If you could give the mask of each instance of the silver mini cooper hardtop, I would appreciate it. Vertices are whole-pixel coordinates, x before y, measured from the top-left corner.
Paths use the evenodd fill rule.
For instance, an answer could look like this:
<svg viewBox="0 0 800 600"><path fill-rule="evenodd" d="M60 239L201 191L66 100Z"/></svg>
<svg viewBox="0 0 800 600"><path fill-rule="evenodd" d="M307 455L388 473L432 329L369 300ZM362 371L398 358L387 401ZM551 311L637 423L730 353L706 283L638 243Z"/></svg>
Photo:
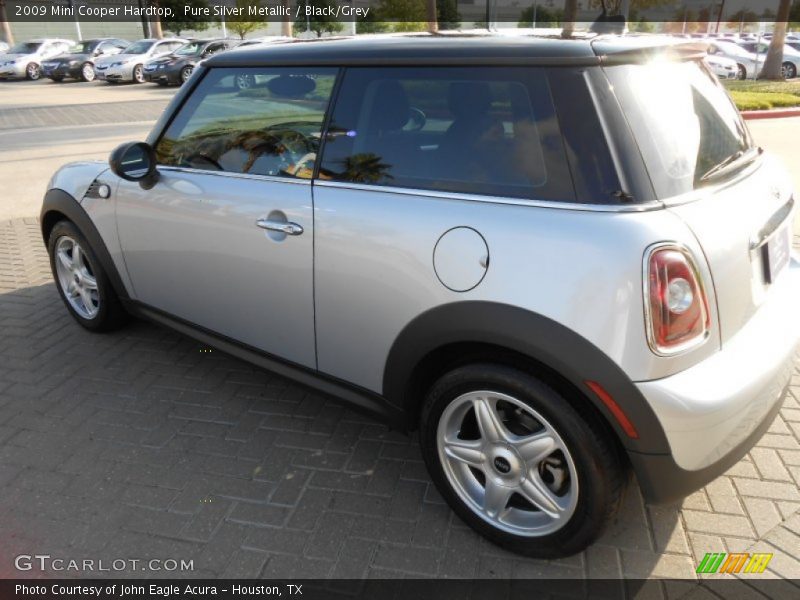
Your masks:
<svg viewBox="0 0 800 600"><path fill-rule="evenodd" d="M798 337L800 265L791 253L792 192L786 173L755 144L729 97L703 61L704 45L652 38L603 36L577 40L485 35L396 37L289 43L218 54L199 65L144 142L125 144L113 152L109 163L74 163L59 170L48 186L40 221L59 292L72 316L90 331L111 330L133 315L154 320L246 360L339 397L403 430L417 430L425 462L438 489L456 513L490 540L526 555L553 558L578 552L597 538L619 505L630 468L648 501L672 501L702 486L737 462L767 429L779 409L793 369Z"/></svg>

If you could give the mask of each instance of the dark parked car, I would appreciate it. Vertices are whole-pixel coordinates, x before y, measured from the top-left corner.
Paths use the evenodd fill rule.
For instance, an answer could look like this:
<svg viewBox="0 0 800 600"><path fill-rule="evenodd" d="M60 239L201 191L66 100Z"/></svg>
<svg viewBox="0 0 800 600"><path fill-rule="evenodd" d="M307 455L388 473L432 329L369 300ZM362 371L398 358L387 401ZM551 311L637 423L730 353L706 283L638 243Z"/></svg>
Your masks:
<svg viewBox="0 0 800 600"><path fill-rule="evenodd" d="M210 40L195 40L191 41L171 54L150 61L144 65L144 80L162 85L176 84L181 85L190 77L197 63L206 58L237 46L242 42L238 40L218 39Z"/></svg>
<svg viewBox="0 0 800 600"><path fill-rule="evenodd" d="M42 63L42 70L45 76L56 82L60 82L67 78L81 79L85 81L93 81L96 77L94 61L98 57L118 54L131 44L126 40L115 38L103 38L86 40L79 42L69 49L67 53L59 55Z"/></svg>

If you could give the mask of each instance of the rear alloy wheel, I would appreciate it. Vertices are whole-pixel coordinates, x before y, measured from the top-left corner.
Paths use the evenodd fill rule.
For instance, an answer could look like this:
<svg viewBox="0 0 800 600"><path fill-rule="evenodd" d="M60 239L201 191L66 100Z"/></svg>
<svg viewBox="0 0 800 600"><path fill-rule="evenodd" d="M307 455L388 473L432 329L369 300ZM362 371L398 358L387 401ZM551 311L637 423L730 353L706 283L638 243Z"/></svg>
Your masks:
<svg viewBox="0 0 800 600"><path fill-rule="evenodd" d="M96 76L94 67L92 63L87 63L82 64L84 65L81 68L81 79L86 82L90 82L94 80Z"/></svg>
<svg viewBox="0 0 800 600"><path fill-rule="evenodd" d="M791 79L797 76L797 72L796 68L793 63L789 62L783 62L781 69L781 73L784 79Z"/></svg>
<svg viewBox="0 0 800 600"><path fill-rule="evenodd" d="M40 79L41 75L41 70L38 64L34 63L29 63L26 68L26 78L30 80L36 80Z"/></svg>
<svg viewBox="0 0 800 600"><path fill-rule="evenodd" d="M140 84L145 82L143 68L141 64L135 66L133 70L133 81Z"/></svg>
<svg viewBox="0 0 800 600"><path fill-rule="evenodd" d="M193 70L193 66L189 65L181 69L180 74L181 82L184 83L191 77Z"/></svg>
<svg viewBox="0 0 800 600"><path fill-rule="evenodd" d="M439 491L454 511L470 526L493 542L510 550L532 557L551 558L566 556L582 551L599 536L618 508L625 482L615 447L595 415L577 412L564 397L537 378L515 369L489 364L474 364L451 371L436 382L428 395L421 419L420 442L428 470Z"/></svg>
<svg viewBox="0 0 800 600"><path fill-rule="evenodd" d="M737 64L737 79L740 80L745 80L747 76L746 68L741 64Z"/></svg>

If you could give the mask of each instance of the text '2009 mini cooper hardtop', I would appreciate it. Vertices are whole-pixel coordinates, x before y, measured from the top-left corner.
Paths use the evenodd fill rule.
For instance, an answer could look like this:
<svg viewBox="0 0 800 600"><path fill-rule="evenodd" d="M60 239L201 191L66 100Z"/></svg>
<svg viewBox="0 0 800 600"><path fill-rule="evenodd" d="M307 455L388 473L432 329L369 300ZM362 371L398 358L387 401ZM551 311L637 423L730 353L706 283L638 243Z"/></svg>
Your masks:
<svg viewBox="0 0 800 600"><path fill-rule="evenodd" d="M598 537L619 503L630 466L649 501L669 501L690 493L730 467L752 447L777 414L790 379L798 336L798 262L791 254L792 191L785 172L756 146L725 91L703 62L705 46L626 37L565 40L487 35L298 42L218 54L199 65L145 142L122 145L104 164L79 162L62 168L49 184L40 221L59 291L74 319L90 330L111 330L131 314L150 318L254 363L332 393L407 430L418 428L424 460L441 494L464 521L495 542L527 555L552 557L578 552Z"/></svg>

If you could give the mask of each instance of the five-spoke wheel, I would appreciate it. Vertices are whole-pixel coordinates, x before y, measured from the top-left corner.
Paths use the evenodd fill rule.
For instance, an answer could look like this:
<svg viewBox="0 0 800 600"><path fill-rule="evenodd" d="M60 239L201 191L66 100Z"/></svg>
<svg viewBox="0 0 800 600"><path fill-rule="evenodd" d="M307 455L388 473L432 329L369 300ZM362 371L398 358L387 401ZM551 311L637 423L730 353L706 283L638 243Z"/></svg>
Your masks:
<svg viewBox="0 0 800 600"><path fill-rule="evenodd" d="M500 364L474 363L456 368L442 375L429 389L420 418L420 443L428 470L440 493L457 514L474 529L497 544L525 555L550 558L575 554L596 540L618 508L626 480L615 444L596 409L566 384L553 385L527 372Z"/></svg>
<svg viewBox="0 0 800 600"><path fill-rule="evenodd" d="M577 502L579 484L571 456L562 438L542 415L514 397L494 391L475 391L461 395L449 404L439 421L438 432L439 453L448 480L458 494L477 514L498 528L519 535L541 535L558 529L571 517Z"/></svg>
<svg viewBox="0 0 800 600"><path fill-rule="evenodd" d="M72 316L84 327L93 331L106 331L116 329L128 320L128 316L93 249L82 233L72 222L64 220L55 224L49 232L47 245L52 270L59 293Z"/></svg>
<svg viewBox="0 0 800 600"><path fill-rule="evenodd" d="M59 238L56 243L56 260L55 264L59 284L66 299L75 312L86 319L93 319L97 314L100 307L100 298L96 278L86 258L85 252L74 238L65 235Z"/></svg>

